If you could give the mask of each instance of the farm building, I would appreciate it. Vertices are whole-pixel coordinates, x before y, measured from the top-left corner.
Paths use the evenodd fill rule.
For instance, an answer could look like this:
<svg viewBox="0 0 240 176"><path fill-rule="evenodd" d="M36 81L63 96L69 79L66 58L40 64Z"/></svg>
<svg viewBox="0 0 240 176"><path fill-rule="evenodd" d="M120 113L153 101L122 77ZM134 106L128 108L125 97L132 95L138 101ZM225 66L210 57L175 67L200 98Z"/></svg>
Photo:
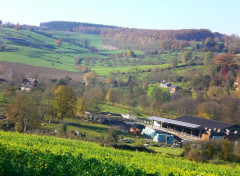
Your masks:
<svg viewBox="0 0 240 176"><path fill-rule="evenodd" d="M160 83L160 87L167 88L169 88L171 86L170 82L169 84L166 80L164 80Z"/></svg>
<svg viewBox="0 0 240 176"><path fill-rule="evenodd" d="M236 79L234 83L234 85L236 89L236 91L240 90L240 74L237 74Z"/></svg>
<svg viewBox="0 0 240 176"><path fill-rule="evenodd" d="M169 87L170 93L175 93L182 88L178 87L180 86L174 85L172 85Z"/></svg>
<svg viewBox="0 0 240 176"><path fill-rule="evenodd" d="M164 80L160 83L160 87L169 89L170 93L175 93L179 90L182 89L178 86L170 83L165 80Z"/></svg>
<svg viewBox="0 0 240 176"><path fill-rule="evenodd" d="M236 125L231 123L217 121L198 117L188 116L183 116L173 120L160 117L152 116L147 119L152 120L152 127L156 129L161 129L172 133L178 136L186 136L192 138L204 140L208 140L211 138L215 139L217 138L234 135L238 135L240 127Z"/></svg>
<svg viewBox="0 0 240 176"><path fill-rule="evenodd" d="M36 79L30 78L24 78L23 80L22 78L21 85L21 91L26 90L24 91L29 91L34 87L38 86L38 83Z"/></svg>
<svg viewBox="0 0 240 176"><path fill-rule="evenodd" d="M0 78L0 84L8 84L8 81L6 79L2 78Z"/></svg>

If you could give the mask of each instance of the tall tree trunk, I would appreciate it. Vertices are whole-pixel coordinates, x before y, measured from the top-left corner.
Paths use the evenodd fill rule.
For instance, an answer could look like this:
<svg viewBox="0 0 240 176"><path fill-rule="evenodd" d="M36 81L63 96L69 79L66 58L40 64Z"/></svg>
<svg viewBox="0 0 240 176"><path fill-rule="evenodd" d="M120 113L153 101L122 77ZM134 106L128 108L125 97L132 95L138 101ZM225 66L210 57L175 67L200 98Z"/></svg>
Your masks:
<svg viewBox="0 0 240 176"><path fill-rule="evenodd" d="M24 133L27 131L28 121L26 120L24 120L24 131L23 129Z"/></svg>

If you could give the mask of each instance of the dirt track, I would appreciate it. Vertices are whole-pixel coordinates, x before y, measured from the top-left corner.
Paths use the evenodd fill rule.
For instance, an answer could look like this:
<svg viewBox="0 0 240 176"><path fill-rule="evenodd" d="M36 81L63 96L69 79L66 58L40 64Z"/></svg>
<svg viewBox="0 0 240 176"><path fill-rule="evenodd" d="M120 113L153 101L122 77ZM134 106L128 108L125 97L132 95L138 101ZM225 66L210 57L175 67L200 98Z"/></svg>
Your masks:
<svg viewBox="0 0 240 176"><path fill-rule="evenodd" d="M119 49L111 45L102 45L102 47L108 50L116 50Z"/></svg>
<svg viewBox="0 0 240 176"><path fill-rule="evenodd" d="M50 68L34 66L24 64L1 61L0 60L0 65L4 66L6 69L10 69L14 71L23 73L26 77L30 77L34 75L34 74L38 74L41 77L46 76L44 77L50 78L54 78L58 79L63 78L66 76L72 77L71 78L75 81L83 81L83 75L82 73L74 72L67 71Z"/></svg>

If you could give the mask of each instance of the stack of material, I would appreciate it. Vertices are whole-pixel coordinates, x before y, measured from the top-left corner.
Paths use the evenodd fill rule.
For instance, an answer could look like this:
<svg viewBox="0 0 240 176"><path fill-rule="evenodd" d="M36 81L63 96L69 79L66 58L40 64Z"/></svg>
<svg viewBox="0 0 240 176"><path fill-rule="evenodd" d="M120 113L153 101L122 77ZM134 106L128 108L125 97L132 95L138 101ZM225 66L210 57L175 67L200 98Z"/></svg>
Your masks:
<svg viewBox="0 0 240 176"><path fill-rule="evenodd" d="M154 140L155 142L166 143L166 134L158 134L154 137L153 141Z"/></svg>
<svg viewBox="0 0 240 176"><path fill-rule="evenodd" d="M213 140L225 138L222 136L212 136L212 138Z"/></svg>
<svg viewBox="0 0 240 176"><path fill-rule="evenodd" d="M168 135L168 144L173 144L174 140L174 136L172 135Z"/></svg>
<svg viewBox="0 0 240 176"><path fill-rule="evenodd" d="M166 143L166 140L168 144L173 144L174 138L174 136L173 135L161 134L156 134L156 135L153 140L154 140L155 142Z"/></svg>
<svg viewBox="0 0 240 176"><path fill-rule="evenodd" d="M149 137L154 138L156 136L157 132L156 130L146 127L147 128L143 129L141 134L144 135L148 136Z"/></svg>

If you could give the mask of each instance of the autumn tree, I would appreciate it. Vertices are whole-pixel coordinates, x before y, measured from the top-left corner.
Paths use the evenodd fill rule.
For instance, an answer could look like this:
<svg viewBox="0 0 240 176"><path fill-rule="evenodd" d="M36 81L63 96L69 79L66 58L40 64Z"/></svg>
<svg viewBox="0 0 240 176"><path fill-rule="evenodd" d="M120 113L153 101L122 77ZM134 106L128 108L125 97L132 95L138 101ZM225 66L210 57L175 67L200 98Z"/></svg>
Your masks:
<svg viewBox="0 0 240 176"><path fill-rule="evenodd" d="M83 75L85 76L83 78L86 86L95 86L97 82L97 76L94 72L90 72Z"/></svg>
<svg viewBox="0 0 240 176"><path fill-rule="evenodd" d="M221 97L225 95L226 95L226 93L222 87L215 86L211 86L211 88L210 86L207 92L206 91L206 96L205 96L207 100L217 100Z"/></svg>
<svg viewBox="0 0 240 176"><path fill-rule="evenodd" d="M14 29L18 32L20 29L20 25L18 24L14 26Z"/></svg>
<svg viewBox="0 0 240 176"><path fill-rule="evenodd" d="M131 50L132 51L128 51L127 56L131 58L134 57L135 57L135 53Z"/></svg>
<svg viewBox="0 0 240 176"><path fill-rule="evenodd" d="M222 120L223 115L224 117L225 109L226 107L219 104L215 102L205 102L199 105L198 106L198 116L203 117L208 119L217 120Z"/></svg>
<svg viewBox="0 0 240 176"><path fill-rule="evenodd" d="M110 101L111 94L112 92L112 88L111 88L107 91L106 98L105 96L106 101Z"/></svg>
<svg viewBox="0 0 240 176"><path fill-rule="evenodd" d="M233 55L229 54L222 54L218 55L214 57L214 61L216 65L219 65L223 68L228 67L232 67L234 65L235 61L233 59Z"/></svg>
<svg viewBox="0 0 240 176"><path fill-rule="evenodd" d="M14 125L15 130L16 130L20 132L26 132L27 130L36 128L40 124L39 109L39 102L40 98L37 93L31 93L24 91L23 92L19 92L16 96L10 103L6 114L6 118L9 123Z"/></svg>
<svg viewBox="0 0 240 176"><path fill-rule="evenodd" d="M63 119L64 118L69 118L74 117L76 100L75 94L72 89L68 86L64 85L60 85L54 92L54 100L53 105L57 113L58 117L60 117L62 121Z"/></svg>
<svg viewBox="0 0 240 176"><path fill-rule="evenodd" d="M208 47L213 47L217 44L216 43L212 38L213 37L207 37L204 42L205 46Z"/></svg>
<svg viewBox="0 0 240 176"><path fill-rule="evenodd" d="M57 39L56 42L56 44L59 48L62 44L62 39Z"/></svg>
<svg viewBox="0 0 240 176"><path fill-rule="evenodd" d="M87 109L86 105L86 101L85 101L84 97L79 97L81 98L78 98L76 106L76 115L82 117L85 113L85 112Z"/></svg>
<svg viewBox="0 0 240 176"><path fill-rule="evenodd" d="M190 51L185 51L182 53L181 60L183 63L188 63L188 60L189 62L192 58L192 52Z"/></svg>

